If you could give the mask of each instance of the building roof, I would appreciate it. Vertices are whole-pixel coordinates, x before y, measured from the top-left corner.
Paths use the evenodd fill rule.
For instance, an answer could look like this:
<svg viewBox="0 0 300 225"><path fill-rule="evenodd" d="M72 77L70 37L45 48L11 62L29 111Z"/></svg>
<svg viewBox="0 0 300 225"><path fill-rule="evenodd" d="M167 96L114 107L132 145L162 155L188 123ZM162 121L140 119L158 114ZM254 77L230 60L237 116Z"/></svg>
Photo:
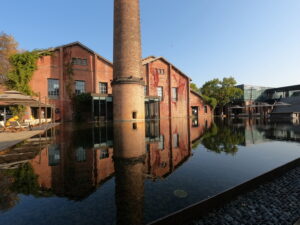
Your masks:
<svg viewBox="0 0 300 225"><path fill-rule="evenodd" d="M288 86L275 88L271 88L266 91L268 92L278 92L289 91L300 90L300 85L291 85L293 86Z"/></svg>
<svg viewBox="0 0 300 225"><path fill-rule="evenodd" d="M271 87L267 87L254 85L244 84L240 84L235 86L241 89L246 89L261 90L267 90L273 88Z"/></svg>
<svg viewBox="0 0 300 225"><path fill-rule="evenodd" d="M190 88L190 92L200 98L204 101L203 97L201 96L202 95L197 92L191 89Z"/></svg>
<svg viewBox="0 0 300 225"><path fill-rule="evenodd" d="M172 66L172 67L180 73L191 81L192 79L188 76L175 66L166 59L163 57L147 56L149 57L147 57L142 60L142 64L145 65L153 62L157 60L161 60Z"/></svg>
<svg viewBox="0 0 300 225"><path fill-rule="evenodd" d="M107 59L103 57L83 44L81 42L77 41L75 42L74 42L67 44L51 48L48 49L51 50L60 50L58 49L68 47L76 45L81 47L85 49L91 53L94 54L100 59L104 61L112 66L113 66L113 63Z"/></svg>

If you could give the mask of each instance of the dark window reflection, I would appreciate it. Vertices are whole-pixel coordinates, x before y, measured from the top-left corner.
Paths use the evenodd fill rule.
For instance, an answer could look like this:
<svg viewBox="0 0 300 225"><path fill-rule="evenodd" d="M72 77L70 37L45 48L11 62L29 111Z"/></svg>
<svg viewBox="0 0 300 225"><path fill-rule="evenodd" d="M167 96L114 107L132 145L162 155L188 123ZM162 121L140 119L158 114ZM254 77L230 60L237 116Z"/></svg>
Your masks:
<svg viewBox="0 0 300 225"><path fill-rule="evenodd" d="M174 148L178 148L179 146L179 134L173 134L173 146Z"/></svg>
<svg viewBox="0 0 300 225"><path fill-rule="evenodd" d="M49 146L48 151L49 166L54 166L59 165L60 161L60 152L59 145L55 144L53 144Z"/></svg>
<svg viewBox="0 0 300 225"><path fill-rule="evenodd" d="M164 136L162 135L160 135L160 139L158 143L158 149L160 150L164 150Z"/></svg>
<svg viewBox="0 0 300 225"><path fill-rule="evenodd" d="M76 159L79 163L80 162L86 161L86 150L82 147L78 147L76 150Z"/></svg>
<svg viewBox="0 0 300 225"><path fill-rule="evenodd" d="M109 154L108 149L101 149L100 152L100 159L104 159L109 157Z"/></svg>
<svg viewBox="0 0 300 225"><path fill-rule="evenodd" d="M199 118L196 118L192 120L192 127L198 127L199 126L198 119Z"/></svg>

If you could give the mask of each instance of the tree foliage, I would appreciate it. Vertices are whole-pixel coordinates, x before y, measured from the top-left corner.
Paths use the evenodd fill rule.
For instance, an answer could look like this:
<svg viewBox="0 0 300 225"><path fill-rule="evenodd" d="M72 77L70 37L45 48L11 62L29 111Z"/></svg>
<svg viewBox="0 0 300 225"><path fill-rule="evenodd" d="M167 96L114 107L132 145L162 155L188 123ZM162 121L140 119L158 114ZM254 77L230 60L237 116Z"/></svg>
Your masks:
<svg viewBox="0 0 300 225"><path fill-rule="evenodd" d="M32 167L29 163L25 163L27 164L20 165L17 169L13 171L14 181L14 182L11 189L12 190L15 192L24 194L26 195L33 194L33 195L38 193L39 189L38 180L37 181L38 176L34 173L34 171Z"/></svg>
<svg viewBox="0 0 300 225"><path fill-rule="evenodd" d="M8 72L10 68L10 65L9 60L10 56L16 54L18 51L18 44L14 38L14 37L3 32L1 32L0 35L0 75L6 75Z"/></svg>
<svg viewBox="0 0 300 225"><path fill-rule="evenodd" d="M201 88L197 87L197 85L193 83L191 83L190 86L191 89L199 94L203 99L206 104L210 105L213 109L215 108L217 104L217 100L215 98L209 97L201 93Z"/></svg>
<svg viewBox="0 0 300 225"><path fill-rule="evenodd" d="M209 150L213 151L217 153L221 153L223 152L227 154L235 155L238 151L238 145L242 144L245 140L245 136L243 130L243 129L236 128L230 127L224 124L214 124L209 131L207 131L201 139L202 140L202 144Z"/></svg>
<svg viewBox="0 0 300 225"><path fill-rule="evenodd" d="M11 67L11 68L7 75L7 85L9 89L19 91L23 93L28 95L32 95L34 94L30 87L29 83L32 77L34 72L37 68L37 62L38 58L47 55L51 55L52 53L48 51L44 50L35 50L31 52L29 52L29 51L12 55L9 59Z"/></svg>
<svg viewBox="0 0 300 225"><path fill-rule="evenodd" d="M194 91L198 93L201 93L200 88L198 88L198 87L195 83L191 83L190 86L190 88Z"/></svg>
<svg viewBox="0 0 300 225"><path fill-rule="evenodd" d="M32 94L32 91L29 85L29 83L32 77L33 73L37 68L36 61L38 57L38 55L30 52L23 52L25 53L16 54L10 57L10 61L12 68L10 72L7 75L8 80L7 85L9 89L11 89L22 92L22 93L30 95Z"/></svg>
<svg viewBox="0 0 300 225"><path fill-rule="evenodd" d="M13 207L18 203L19 199L16 192L11 191L11 187L13 183L14 179L13 178L10 174L6 174L4 170L3 170L1 171L0 172L0 211L7 211Z"/></svg>
<svg viewBox="0 0 300 225"><path fill-rule="evenodd" d="M85 121L91 118L91 113L92 97L90 93L82 93L78 95L74 95L72 99L74 112L74 116L75 120L79 122L81 121Z"/></svg>
<svg viewBox="0 0 300 225"><path fill-rule="evenodd" d="M201 89L201 93L206 96L216 99L217 103L220 107L221 109L235 98L236 98L242 95L242 90L239 88L235 87L236 83L235 79L232 77L228 77L230 78L223 78L223 80L215 79L212 80L207 82L203 85Z"/></svg>

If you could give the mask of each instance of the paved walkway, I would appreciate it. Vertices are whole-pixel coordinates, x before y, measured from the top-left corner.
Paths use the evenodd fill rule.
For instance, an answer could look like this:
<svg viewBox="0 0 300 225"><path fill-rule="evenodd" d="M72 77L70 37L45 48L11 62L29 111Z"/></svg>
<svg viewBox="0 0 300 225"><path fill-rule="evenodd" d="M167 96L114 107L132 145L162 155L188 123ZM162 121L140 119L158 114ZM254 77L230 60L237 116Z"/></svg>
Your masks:
<svg viewBox="0 0 300 225"><path fill-rule="evenodd" d="M271 182L262 185L253 191L252 191L241 196L217 210L210 212L208 216L203 217L197 221L194 221L193 225L292 225L297 223L295 222L299 219L300 213L300 167L297 167Z"/></svg>
<svg viewBox="0 0 300 225"><path fill-rule="evenodd" d="M31 130L26 131L14 132L1 132L0 135L0 151L11 147L29 138L42 133L48 129L49 129L58 125L57 123L53 123L51 124L46 124L39 127L35 127Z"/></svg>

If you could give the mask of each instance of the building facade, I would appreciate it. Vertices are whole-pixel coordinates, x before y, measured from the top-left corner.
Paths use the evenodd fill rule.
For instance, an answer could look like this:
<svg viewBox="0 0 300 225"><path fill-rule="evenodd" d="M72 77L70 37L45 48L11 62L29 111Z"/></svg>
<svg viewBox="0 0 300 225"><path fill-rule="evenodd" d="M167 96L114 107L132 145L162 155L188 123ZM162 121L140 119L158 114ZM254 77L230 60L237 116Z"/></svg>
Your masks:
<svg viewBox="0 0 300 225"><path fill-rule="evenodd" d="M247 85L242 84L237 86L239 88L243 91L243 95L238 99L234 99L234 100L229 107L231 115L240 116L252 116L269 117L279 119L293 119L300 120L300 85L296 85L283 87L273 88L257 86Z"/></svg>
<svg viewBox="0 0 300 225"><path fill-rule="evenodd" d="M30 82L30 86L34 92L40 94L42 100L47 99L52 104L56 105L56 119L63 121L68 121L73 119L73 112L71 99L74 94L87 93L92 93L102 98L105 100L112 96L112 90L111 83L113 71L113 64L85 46L78 42L54 48L52 55L39 58L37 64L37 68Z"/></svg>
<svg viewBox="0 0 300 225"><path fill-rule="evenodd" d="M74 119L74 113L72 103L72 96L83 93L91 93L93 99L91 107L92 115L92 120L111 120L113 116L113 64L107 60L79 42L76 42L50 49L53 53L48 56L44 56L38 59L37 65L38 69L34 73L30 85L33 91L41 96L41 100L56 105L56 120L65 121L70 121ZM142 61L141 79L146 83L144 87L145 119L152 119L176 117L188 117L192 115L197 116L211 116L212 109L205 105L200 95L190 92L190 78L172 64L162 57L155 57L151 56ZM191 108L199 108L198 115ZM205 108L208 113L204 113Z"/></svg>

